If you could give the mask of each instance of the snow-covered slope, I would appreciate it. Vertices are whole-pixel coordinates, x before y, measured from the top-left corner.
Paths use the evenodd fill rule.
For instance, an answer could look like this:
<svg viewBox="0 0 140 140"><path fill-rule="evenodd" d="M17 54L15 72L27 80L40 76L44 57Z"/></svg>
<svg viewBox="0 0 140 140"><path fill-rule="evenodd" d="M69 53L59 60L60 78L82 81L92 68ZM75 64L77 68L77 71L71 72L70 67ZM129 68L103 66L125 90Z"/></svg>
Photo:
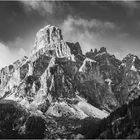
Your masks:
<svg viewBox="0 0 140 140"><path fill-rule="evenodd" d="M78 102L75 104L69 104L63 101L61 102L57 102L51 105L46 113L50 115L59 117L66 116L73 118L76 118L83 119L87 117L91 117L101 119L105 118L110 114L107 111L101 110L95 107L88 103L87 102L85 99L79 96L76 97L76 98Z"/></svg>
<svg viewBox="0 0 140 140"><path fill-rule="evenodd" d="M107 111L101 110L95 107L88 103L87 102L84 98L80 97L80 101L78 102L76 106L79 108L81 109L79 110L81 110L88 116L101 119L106 118L109 114Z"/></svg>

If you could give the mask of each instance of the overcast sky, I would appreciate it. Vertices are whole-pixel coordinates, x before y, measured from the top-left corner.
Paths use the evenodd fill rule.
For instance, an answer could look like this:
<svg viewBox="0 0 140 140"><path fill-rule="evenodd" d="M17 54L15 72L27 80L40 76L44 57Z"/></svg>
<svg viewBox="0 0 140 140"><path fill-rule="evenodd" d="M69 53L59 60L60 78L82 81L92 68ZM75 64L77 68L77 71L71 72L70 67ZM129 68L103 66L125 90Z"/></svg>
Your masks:
<svg viewBox="0 0 140 140"><path fill-rule="evenodd" d="M137 54L140 58L140 2L132 1L121 1L99 2L91 1L93 2L78 2L70 1L72 2L60 1L47 2L31 1L23 1L19 0L21 1L0 2L0 67L7 65L25 55L29 56L29 53L33 47L36 33L39 29L49 24L57 26L61 28L64 36L65 41L75 42L79 42L81 46L84 53L92 48L92 49L96 48L98 49L103 46L107 48L110 53L115 54L116 57L121 59L129 53Z"/></svg>

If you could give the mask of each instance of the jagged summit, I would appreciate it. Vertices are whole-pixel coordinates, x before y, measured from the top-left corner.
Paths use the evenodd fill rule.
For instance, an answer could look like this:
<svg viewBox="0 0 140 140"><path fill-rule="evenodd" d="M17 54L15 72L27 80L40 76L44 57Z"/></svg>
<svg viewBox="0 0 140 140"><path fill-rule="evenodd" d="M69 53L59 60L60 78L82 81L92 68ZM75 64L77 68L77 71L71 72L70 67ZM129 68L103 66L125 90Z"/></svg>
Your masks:
<svg viewBox="0 0 140 140"><path fill-rule="evenodd" d="M138 58L139 57L133 54L129 53L130 54L126 55L125 59L124 57L122 61L122 66L124 66L127 71L132 70L132 71L136 71L140 70L140 59Z"/></svg>
<svg viewBox="0 0 140 140"><path fill-rule="evenodd" d="M94 52L92 48L88 53L87 51L86 55L87 57L92 58L94 59L96 56L105 55L103 54L108 54L107 49L105 47L101 47L98 51L95 47Z"/></svg>
<svg viewBox="0 0 140 140"><path fill-rule="evenodd" d="M38 41L41 41L42 37L46 37L44 38L46 42L46 43L50 44L55 43L57 43L61 41L62 39L63 41L63 38L61 30L57 27L49 25L46 26L38 31L36 35L36 39L37 37Z"/></svg>
<svg viewBox="0 0 140 140"><path fill-rule="evenodd" d="M107 53L107 51L105 47L101 47L99 51L97 52L100 53Z"/></svg>
<svg viewBox="0 0 140 140"><path fill-rule="evenodd" d="M70 49L63 39L63 36L61 30L57 27L49 25L46 26L38 31L36 35L35 42L35 44L31 55L41 52L43 52L43 53L47 51L48 56L52 56L61 57L59 58L64 57L69 57L71 56L71 52Z"/></svg>
<svg viewBox="0 0 140 140"><path fill-rule="evenodd" d="M130 58L133 63L133 58L134 60L137 56L133 54L130 53L126 55L127 56L123 58L122 62L126 62L129 58L130 61Z"/></svg>

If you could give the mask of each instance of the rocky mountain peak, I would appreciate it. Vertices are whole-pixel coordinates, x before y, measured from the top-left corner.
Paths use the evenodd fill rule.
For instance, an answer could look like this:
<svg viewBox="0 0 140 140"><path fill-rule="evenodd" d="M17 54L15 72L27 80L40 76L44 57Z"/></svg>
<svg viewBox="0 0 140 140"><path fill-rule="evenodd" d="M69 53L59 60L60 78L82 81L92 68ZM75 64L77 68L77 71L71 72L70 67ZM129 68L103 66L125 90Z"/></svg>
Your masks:
<svg viewBox="0 0 140 140"><path fill-rule="evenodd" d="M46 44L51 44L61 42L59 41L63 40L63 38L61 30L57 27L49 25L46 26L38 31L36 35L36 41L37 39L38 43L41 43L41 41L45 41ZM42 46L37 46L40 47Z"/></svg>
<svg viewBox="0 0 140 140"><path fill-rule="evenodd" d="M48 25L38 31L36 35L35 44L32 52L31 55L32 55L36 54L34 55L38 56L38 54L46 52L48 56L52 57L53 56L59 57L60 58L65 57L69 57L71 56L71 52L70 49L66 43L63 39L63 35L62 34L61 29L60 29L57 27L49 25Z"/></svg>
<svg viewBox="0 0 140 140"><path fill-rule="evenodd" d="M122 62L127 62L128 61L135 62L133 61L137 56L136 55L129 53L128 56L127 54L125 58L123 58Z"/></svg>
<svg viewBox="0 0 140 140"><path fill-rule="evenodd" d="M107 53L107 51L105 47L101 47L99 51L97 52L100 53Z"/></svg>
<svg viewBox="0 0 140 140"><path fill-rule="evenodd" d="M131 54L129 53L122 61L122 66L124 66L127 71L132 70L132 71L136 71L140 70L140 61L139 57L133 54Z"/></svg>
<svg viewBox="0 0 140 140"><path fill-rule="evenodd" d="M92 48L88 53L87 51L86 56L92 59L96 59L94 58L102 55L107 54L108 54L107 49L105 47L101 47L98 51L95 47L94 52Z"/></svg>

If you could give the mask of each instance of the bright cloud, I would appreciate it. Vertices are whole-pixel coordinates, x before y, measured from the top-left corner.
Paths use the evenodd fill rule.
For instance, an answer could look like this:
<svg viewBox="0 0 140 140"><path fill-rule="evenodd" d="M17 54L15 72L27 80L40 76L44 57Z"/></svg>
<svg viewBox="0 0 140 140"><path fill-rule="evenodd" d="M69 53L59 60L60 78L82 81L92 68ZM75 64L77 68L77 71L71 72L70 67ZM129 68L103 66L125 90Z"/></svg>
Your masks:
<svg viewBox="0 0 140 140"><path fill-rule="evenodd" d="M81 26L85 29L89 29L87 28L91 29L95 29L95 28L100 30L107 29L112 29L116 28L115 24L111 22L106 21L108 22L103 22L99 20L95 19L88 20L86 19L75 17L70 16L64 21L64 25L65 24L72 26L72 25L75 26L73 25L77 26Z"/></svg>
<svg viewBox="0 0 140 140"><path fill-rule="evenodd" d="M115 24L114 24L110 22L103 22L99 20L95 19L90 20L79 18L74 18L70 16L63 22L63 24L61 26L64 36L65 40L75 42L79 41L82 47L84 53L92 48L100 48L104 42L102 38L102 34L106 33L105 32L105 31L114 30L116 28Z"/></svg>
<svg viewBox="0 0 140 140"><path fill-rule="evenodd" d="M8 41L7 44L8 47L15 51L19 49L19 48L23 48L19 50L21 51L19 52L24 52L24 55L29 55L29 54L33 47L34 43L35 38L34 40L33 37L27 36L22 38L18 37L14 40L12 41Z"/></svg>
<svg viewBox="0 0 140 140"><path fill-rule="evenodd" d="M0 63L0 68L1 68L12 63L18 59L24 56L25 54L25 52L23 48L20 48L14 51L9 49L9 47L4 44L0 42L0 58L1 56Z"/></svg>

